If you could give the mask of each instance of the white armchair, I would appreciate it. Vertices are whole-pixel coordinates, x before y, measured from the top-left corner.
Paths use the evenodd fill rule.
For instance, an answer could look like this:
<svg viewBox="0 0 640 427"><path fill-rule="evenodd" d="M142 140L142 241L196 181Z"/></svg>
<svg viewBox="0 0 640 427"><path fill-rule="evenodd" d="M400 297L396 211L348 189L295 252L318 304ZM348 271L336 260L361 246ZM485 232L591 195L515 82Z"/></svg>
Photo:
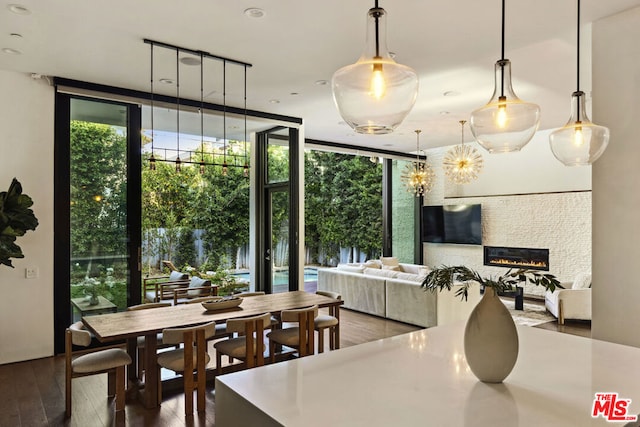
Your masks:
<svg viewBox="0 0 640 427"><path fill-rule="evenodd" d="M592 311L591 306L592 297L591 294L591 273L582 273L577 275L573 282L569 282L561 283L565 289L556 288L554 292L547 291L545 294L545 306L547 310L557 318L559 324L564 324L564 319L591 320Z"/></svg>

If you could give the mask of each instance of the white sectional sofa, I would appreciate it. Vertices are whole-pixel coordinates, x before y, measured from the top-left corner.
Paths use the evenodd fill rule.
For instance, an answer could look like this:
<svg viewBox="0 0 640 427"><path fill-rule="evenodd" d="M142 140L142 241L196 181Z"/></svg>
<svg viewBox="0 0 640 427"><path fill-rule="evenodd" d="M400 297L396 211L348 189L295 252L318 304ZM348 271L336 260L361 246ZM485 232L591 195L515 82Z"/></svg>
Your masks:
<svg viewBox="0 0 640 427"><path fill-rule="evenodd" d="M364 264L347 264L332 268L318 269L318 289L341 293L344 301L344 308L350 309L424 327L430 327L467 319L470 313L480 299L479 285L475 285L470 288L468 301L460 301L460 297L455 297L456 286L451 291L435 292L425 291L420 285L430 270L425 266L400 263L396 261L382 258L382 262L371 261ZM384 267L382 263L398 264Z"/></svg>

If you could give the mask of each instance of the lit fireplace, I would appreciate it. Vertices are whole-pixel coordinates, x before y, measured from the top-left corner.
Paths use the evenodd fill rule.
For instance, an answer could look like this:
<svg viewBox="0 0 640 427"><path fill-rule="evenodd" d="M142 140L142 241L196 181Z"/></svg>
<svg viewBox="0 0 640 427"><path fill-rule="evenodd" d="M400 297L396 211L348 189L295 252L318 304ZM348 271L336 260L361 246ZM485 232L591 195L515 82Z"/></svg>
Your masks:
<svg viewBox="0 0 640 427"><path fill-rule="evenodd" d="M549 249L521 248L484 246L484 265L505 267L522 268L549 271Z"/></svg>

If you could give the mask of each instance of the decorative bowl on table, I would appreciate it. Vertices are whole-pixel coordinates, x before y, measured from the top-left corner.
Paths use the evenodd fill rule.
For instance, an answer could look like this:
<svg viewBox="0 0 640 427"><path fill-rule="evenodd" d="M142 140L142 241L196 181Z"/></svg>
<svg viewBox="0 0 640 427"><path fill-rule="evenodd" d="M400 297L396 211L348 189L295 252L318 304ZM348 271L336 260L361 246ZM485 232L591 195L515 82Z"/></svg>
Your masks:
<svg viewBox="0 0 640 427"><path fill-rule="evenodd" d="M218 310L233 308L239 306L242 302L243 299L241 297L215 298L215 297L210 300L204 301L201 304L207 311Z"/></svg>

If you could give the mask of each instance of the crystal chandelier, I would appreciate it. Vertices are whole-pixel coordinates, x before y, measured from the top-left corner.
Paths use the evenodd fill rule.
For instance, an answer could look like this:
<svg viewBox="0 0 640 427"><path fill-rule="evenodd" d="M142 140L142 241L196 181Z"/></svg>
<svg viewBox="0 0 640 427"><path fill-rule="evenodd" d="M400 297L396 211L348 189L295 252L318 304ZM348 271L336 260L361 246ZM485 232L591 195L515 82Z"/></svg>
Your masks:
<svg viewBox="0 0 640 427"><path fill-rule="evenodd" d="M477 178L478 174L482 171L483 165L483 159L481 155L476 149L469 145L464 145L464 130L465 120L460 120L461 128L461 143L448 151L445 156L443 162L443 166L445 174L449 180L457 184L466 184Z"/></svg>
<svg viewBox="0 0 640 427"><path fill-rule="evenodd" d="M431 166L420 160L419 135L422 130L415 130L417 137L417 157L415 162L409 163L405 166L405 169L401 175L401 179L407 187L407 191L413 193L417 197L421 196L431 191L434 182L435 174Z"/></svg>

